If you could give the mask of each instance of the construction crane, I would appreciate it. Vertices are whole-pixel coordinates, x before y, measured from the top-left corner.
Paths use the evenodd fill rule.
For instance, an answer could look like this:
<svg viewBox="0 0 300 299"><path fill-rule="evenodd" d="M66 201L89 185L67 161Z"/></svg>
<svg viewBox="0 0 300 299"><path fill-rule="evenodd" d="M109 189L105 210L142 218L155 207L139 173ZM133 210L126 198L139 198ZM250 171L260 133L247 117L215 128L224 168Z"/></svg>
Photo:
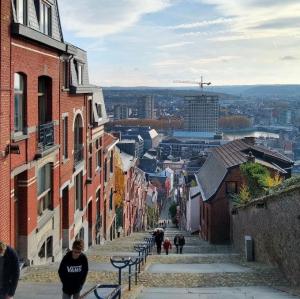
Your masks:
<svg viewBox="0 0 300 299"><path fill-rule="evenodd" d="M199 85L200 89L201 87L201 92L203 92L203 89L204 85L208 85L207 86L211 85L211 82L203 82L203 78L201 75L201 79L200 83L199 81L186 81L176 80L172 82L177 83L182 83L191 84L195 84Z"/></svg>

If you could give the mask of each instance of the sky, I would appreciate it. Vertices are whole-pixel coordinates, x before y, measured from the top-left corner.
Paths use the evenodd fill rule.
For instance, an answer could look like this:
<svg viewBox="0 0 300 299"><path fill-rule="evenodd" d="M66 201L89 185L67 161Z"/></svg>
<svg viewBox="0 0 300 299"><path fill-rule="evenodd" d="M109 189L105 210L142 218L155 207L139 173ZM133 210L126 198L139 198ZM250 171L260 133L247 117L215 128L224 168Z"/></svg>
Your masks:
<svg viewBox="0 0 300 299"><path fill-rule="evenodd" d="M185 87L185 84L173 83L177 80L192 81L199 81L201 77L215 85L270 84L300 84L300 0L84 0L58 0L63 31L65 41L75 44L88 52L90 79L91 83L103 86L132 86Z"/></svg>

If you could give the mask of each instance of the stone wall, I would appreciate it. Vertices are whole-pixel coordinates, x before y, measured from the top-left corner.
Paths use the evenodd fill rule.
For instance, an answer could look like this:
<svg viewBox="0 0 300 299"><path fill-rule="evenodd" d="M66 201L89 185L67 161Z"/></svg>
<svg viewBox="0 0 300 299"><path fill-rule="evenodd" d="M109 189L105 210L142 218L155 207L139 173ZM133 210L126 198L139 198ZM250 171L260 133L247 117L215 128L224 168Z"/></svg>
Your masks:
<svg viewBox="0 0 300 299"><path fill-rule="evenodd" d="M296 285L300 285L300 185L281 192L280 194L270 195L256 200L244 207L240 207L232 213L232 239L235 249L245 254L244 243L244 236L248 235L252 237L254 241L254 252L255 260L273 265L277 265L282 271L290 282Z"/></svg>

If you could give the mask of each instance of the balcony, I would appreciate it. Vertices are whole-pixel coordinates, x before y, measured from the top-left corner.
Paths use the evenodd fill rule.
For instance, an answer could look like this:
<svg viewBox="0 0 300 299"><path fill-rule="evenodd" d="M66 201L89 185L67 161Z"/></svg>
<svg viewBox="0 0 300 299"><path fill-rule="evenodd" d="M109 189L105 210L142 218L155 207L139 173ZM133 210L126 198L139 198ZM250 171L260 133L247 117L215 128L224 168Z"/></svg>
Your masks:
<svg viewBox="0 0 300 299"><path fill-rule="evenodd" d="M45 149L53 146L54 144L54 124L53 122L49 122L49 123L39 125L39 148Z"/></svg>
<svg viewBox="0 0 300 299"><path fill-rule="evenodd" d="M38 151L37 155L38 157L42 157L51 152L57 148L54 143L54 122L50 122L48 123L42 124L38 126Z"/></svg>
<svg viewBox="0 0 300 299"><path fill-rule="evenodd" d="M75 166L78 165L82 160L83 162L84 154L84 148L82 144L77 144L79 145L75 145L74 154L74 162Z"/></svg>

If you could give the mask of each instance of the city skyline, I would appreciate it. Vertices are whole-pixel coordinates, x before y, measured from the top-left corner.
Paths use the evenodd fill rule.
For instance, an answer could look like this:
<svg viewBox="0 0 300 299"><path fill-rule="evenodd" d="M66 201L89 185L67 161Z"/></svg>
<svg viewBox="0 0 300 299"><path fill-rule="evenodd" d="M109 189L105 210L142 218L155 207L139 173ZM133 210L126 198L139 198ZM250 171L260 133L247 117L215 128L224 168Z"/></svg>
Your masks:
<svg viewBox="0 0 300 299"><path fill-rule="evenodd" d="M274 0L240 0L236 1L214 0L123 0L117 1L91 0L89 6L78 0L59 1L63 31L65 40L86 49L91 62L90 66L91 82L103 86L186 86L181 84L174 84L173 80L199 80L202 75L215 85L270 84L299 84L300 66L300 56L297 50L300 46L299 20L300 12L300 2L295 0L282 1Z"/></svg>

